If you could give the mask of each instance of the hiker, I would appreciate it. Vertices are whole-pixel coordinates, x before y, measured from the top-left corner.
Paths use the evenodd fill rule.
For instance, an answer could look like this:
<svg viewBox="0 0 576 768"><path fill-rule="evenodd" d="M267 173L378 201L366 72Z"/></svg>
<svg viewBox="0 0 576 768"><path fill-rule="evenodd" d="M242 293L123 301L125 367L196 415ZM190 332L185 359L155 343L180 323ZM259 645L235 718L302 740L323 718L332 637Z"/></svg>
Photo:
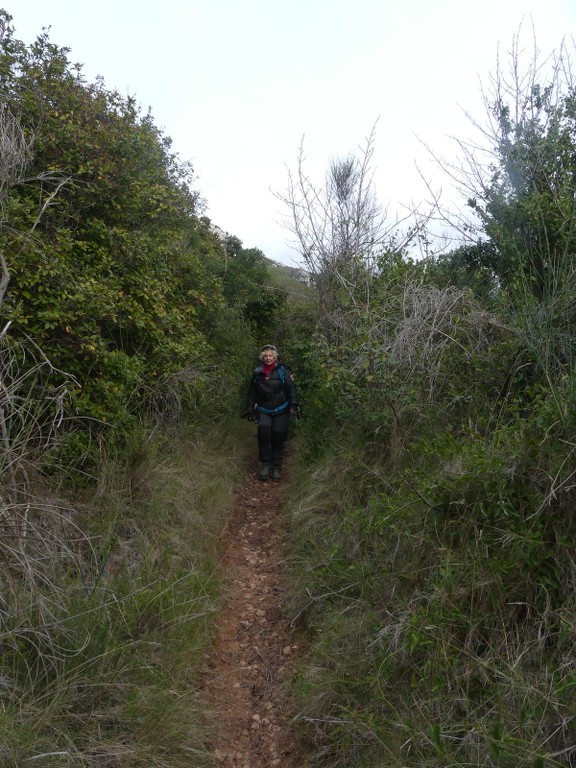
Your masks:
<svg viewBox="0 0 576 768"><path fill-rule="evenodd" d="M296 388L291 372L279 362L277 348L270 343L261 348L259 358L262 363L255 368L248 393L248 401L245 416L257 421L258 452L260 464L259 479L265 481L271 479L278 482L281 478L281 466L284 453L284 445L287 438L290 416L296 416L299 411Z"/></svg>

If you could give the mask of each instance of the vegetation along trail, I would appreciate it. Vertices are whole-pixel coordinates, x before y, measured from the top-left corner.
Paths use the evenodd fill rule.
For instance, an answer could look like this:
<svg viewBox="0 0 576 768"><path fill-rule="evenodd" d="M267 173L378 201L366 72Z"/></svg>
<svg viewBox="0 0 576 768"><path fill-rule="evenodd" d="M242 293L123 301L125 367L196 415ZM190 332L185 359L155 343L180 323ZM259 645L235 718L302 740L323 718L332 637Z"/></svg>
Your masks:
<svg viewBox="0 0 576 768"><path fill-rule="evenodd" d="M269 768L274 765L289 768L297 764L296 737L291 725L292 715L288 689L298 645L288 618L282 613L284 565L287 543L287 525L282 513L283 483L261 482L254 476L248 478L238 491L225 537L222 560L225 577L223 604L218 622L215 646L206 692L216 725L216 734L213 747L215 763L232 768Z"/></svg>

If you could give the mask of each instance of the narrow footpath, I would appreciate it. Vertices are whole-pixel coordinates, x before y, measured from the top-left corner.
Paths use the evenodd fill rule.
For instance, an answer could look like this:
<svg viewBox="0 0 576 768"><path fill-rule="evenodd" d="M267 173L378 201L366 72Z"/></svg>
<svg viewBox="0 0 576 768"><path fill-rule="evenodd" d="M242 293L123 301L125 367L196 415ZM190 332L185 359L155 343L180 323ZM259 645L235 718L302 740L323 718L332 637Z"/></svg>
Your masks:
<svg viewBox="0 0 576 768"><path fill-rule="evenodd" d="M282 512L283 482L260 482L253 472L238 492L226 534L221 566L225 575L223 606L218 620L215 647L205 691L209 706L213 711L217 730L213 750L215 764L228 768L295 768L298 764L297 736L294 730L289 691L298 645L288 619L282 612L286 550L288 545L287 528Z"/></svg>

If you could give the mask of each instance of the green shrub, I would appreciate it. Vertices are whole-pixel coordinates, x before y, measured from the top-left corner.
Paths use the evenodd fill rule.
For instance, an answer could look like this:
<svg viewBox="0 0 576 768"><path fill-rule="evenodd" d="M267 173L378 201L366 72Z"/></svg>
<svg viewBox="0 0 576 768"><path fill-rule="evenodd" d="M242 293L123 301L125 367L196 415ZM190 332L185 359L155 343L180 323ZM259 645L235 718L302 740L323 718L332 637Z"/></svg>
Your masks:
<svg viewBox="0 0 576 768"><path fill-rule="evenodd" d="M294 579L296 587L293 607L309 637L309 651L301 666L297 687L303 719L326 765L465 766L563 765L574 742L573 674L568 660L576 649L574 622L566 620L573 606L574 563L569 551L575 532L569 479L574 470L570 449L560 443L554 432L561 429L550 400L541 398L526 418L513 410L489 435L474 429L454 435L447 431L414 443L394 471L385 457L378 463L372 451L343 449L301 475L292 508L295 530Z"/></svg>

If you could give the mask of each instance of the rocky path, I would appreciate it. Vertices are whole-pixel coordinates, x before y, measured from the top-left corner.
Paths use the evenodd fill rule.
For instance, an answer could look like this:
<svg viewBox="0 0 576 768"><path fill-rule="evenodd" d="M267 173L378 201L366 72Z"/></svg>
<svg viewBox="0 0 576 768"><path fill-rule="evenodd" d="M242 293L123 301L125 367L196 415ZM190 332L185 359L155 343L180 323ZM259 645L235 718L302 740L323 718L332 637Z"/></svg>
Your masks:
<svg viewBox="0 0 576 768"><path fill-rule="evenodd" d="M213 747L215 764L230 768L294 768L298 765L297 738L293 728L288 689L298 645L288 620L281 611L287 540L286 523L282 515L283 483L261 482L254 477L248 479L238 493L226 535L222 566L225 574L224 602L218 623L216 644L208 681L206 695L215 715L217 733Z"/></svg>

